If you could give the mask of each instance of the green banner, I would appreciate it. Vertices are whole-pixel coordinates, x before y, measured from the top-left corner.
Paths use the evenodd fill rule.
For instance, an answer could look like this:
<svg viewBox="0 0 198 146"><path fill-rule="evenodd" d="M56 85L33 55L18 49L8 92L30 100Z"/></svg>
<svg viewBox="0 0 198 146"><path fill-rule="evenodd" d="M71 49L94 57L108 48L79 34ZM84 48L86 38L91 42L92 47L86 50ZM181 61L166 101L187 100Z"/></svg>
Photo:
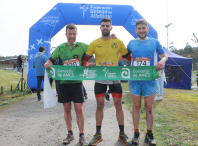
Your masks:
<svg viewBox="0 0 198 146"><path fill-rule="evenodd" d="M154 80L157 78L161 77L162 73L162 69L161 71L157 71L155 70L156 66L129 66L125 67L117 66L95 66L88 68L84 66L71 66L55 65L51 65L51 69L46 69L48 77L49 77L55 80Z"/></svg>

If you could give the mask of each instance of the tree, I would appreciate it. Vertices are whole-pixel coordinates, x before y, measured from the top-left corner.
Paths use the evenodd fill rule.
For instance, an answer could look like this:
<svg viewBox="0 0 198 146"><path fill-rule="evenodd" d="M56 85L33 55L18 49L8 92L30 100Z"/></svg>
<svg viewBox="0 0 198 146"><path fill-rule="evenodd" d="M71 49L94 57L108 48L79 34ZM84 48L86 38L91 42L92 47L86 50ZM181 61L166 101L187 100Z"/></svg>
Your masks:
<svg viewBox="0 0 198 146"><path fill-rule="evenodd" d="M195 34L194 32L193 34L193 38L191 38L192 41L198 44L198 39L196 35Z"/></svg>
<svg viewBox="0 0 198 146"><path fill-rule="evenodd" d="M184 49L184 53L189 53L193 52L193 49L191 45L187 42L187 43Z"/></svg>

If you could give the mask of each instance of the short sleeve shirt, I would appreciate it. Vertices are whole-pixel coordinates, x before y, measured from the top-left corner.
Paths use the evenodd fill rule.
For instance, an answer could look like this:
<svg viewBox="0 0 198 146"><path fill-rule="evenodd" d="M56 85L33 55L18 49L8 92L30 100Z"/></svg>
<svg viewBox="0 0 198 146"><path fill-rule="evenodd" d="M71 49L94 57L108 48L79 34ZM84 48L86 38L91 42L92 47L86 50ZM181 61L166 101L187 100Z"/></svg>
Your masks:
<svg viewBox="0 0 198 146"><path fill-rule="evenodd" d="M119 58L119 54L123 55L122 56L127 54L128 52L128 51L124 45L124 44L121 40L117 39L102 40L100 37L92 42L91 43L88 48L86 54L90 56L94 56L92 55L95 54L95 60L96 66L118 66ZM94 82L105 84L112 84L115 82L112 80L97 80Z"/></svg>
<svg viewBox="0 0 198 146"><path fill-rule="evenodd" d="M128 52L122 41L118 39L102 40L100 37L92 42L91 43L88 48L86 54L90 56L94 56L92 55L95 54L95 58L96 66L118 66L119 58L119 54L124 55L126 55Z"/></svg>
<svg viewBox="0 0 198 146"><path fill-rule="evenodd" d="M58 60L59 58L59 64L62 65L70 65L74 66L74 65L78 66L82 66L82 58L83 54L85 54L87 50L88 46L89 45L84 43L78 42L77 42L72 46L71 50L69 47L66 42L58 46L54 51L51 57L55 60ZM78 83L82 83L82 80L62 80L61 79L60 84L67 84ZM72 61L73 63L73 64L71 63Z"/></svg>
<svg viewBox="0 0 198 146"><path fill-rule="evenodd" d="M157 39L149 38L143 41L138 39L131 40L127 46L127 50L129 50L132 54L132 60L131 62L132 66L152 66L156 65L157 60L157 56L156 52L160 55L164 53L165 53L160 43ZM156 63L155 61L156 59Z"/></svg>

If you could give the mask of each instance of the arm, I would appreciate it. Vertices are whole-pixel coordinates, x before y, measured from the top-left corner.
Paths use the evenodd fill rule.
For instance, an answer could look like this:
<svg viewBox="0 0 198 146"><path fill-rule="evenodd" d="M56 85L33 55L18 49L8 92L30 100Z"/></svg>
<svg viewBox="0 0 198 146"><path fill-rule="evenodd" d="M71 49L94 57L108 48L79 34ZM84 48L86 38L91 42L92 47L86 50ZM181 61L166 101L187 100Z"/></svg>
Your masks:
<svg viewBox="0 0 198 146"><path fill-rule="evenodd" d="M161 59L157 64L156 67L157 72L158 71L163 69L165 65L165 63L168 59L167 55L168 54L164 53L160 55L159 55Z"/></svg>
<svg viewBox="0 0 198 146"><path fill-rule="evenodd" d="M51 65L53 65L51 61L48 59L46 63L44 65L45 68L51 69Z"/></svg>
<svg viewBox="0 0 198 146"><path fill-rule="evenodd" d="M96 63L88 63L89 59L92 57L90 56L85 53L83 56L83 66L91 67L96 65L94 64Z"/></svg>
<svg viewBox="0 0 198 146"><path fill-rule="evenodd" d="M87 51L83 56L83 66L90 67L95 66L95 63L88 63L89 59L91 59L93 55L94 51L94 44L95 43L91 42L87 49Z"/></svg>

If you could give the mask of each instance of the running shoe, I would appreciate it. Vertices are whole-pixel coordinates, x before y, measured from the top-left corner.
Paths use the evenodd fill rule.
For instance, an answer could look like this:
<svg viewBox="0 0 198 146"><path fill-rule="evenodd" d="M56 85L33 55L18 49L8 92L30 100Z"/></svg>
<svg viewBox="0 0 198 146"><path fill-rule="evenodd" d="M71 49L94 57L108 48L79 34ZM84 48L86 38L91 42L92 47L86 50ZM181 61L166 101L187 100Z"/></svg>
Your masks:
<svg viewBox="0 0 198 146"><path fill-rule="evenodd" d="M146 143L150 146L156 146L156 142L154 138L153 133L147 133L145 137L145 143Z"/></svg>
<svg viewBox="0 0 198 146"><path fill-rule="evenodd" d="M107 92L105 95L106 100L110 101L109 96L109 94Z"/></svg>
<svg viewBox="0 0 198 146"><path fill-rule="evenodd" d="M99 134L96 133L93 138L90 142L90 146L95 146L96 145L103 140L102 136L103 135Z"/></svg>
<svg viewBox="0 0 198 146"><path fill-rule="evenodd" d="M132 144L139 145L139 143L140 133L138 132L134 132L134 136L132 140Z"/></svg>
<svg viewBox="0 0 198 146"><path fill-rule="evenodd" d="M66 139L63 140L63 144L69 144L74 138L73 134L69 133L68 134L66 138Z"/></svg>
<svg viewBox="0 0 198 146"><path fill-rule="evenodd" d="M162 100L162 96L156 96L154 100L157 101Z"/></svg>
<svg viewBox="0 0 198 146"><path fill-rule="evenodd" d="M130 145L131 143L131 141L126 134L123 134L119 136L118 139L120 141L125 145Z"/></svg>
<svg viewBox="0 0 198 146"><path fill-rule="evenodd" d="M79 141L81 145L82 146L88 146L88 144L85 139L85 136L83 135L81 135L79 139Z"/></svg>

